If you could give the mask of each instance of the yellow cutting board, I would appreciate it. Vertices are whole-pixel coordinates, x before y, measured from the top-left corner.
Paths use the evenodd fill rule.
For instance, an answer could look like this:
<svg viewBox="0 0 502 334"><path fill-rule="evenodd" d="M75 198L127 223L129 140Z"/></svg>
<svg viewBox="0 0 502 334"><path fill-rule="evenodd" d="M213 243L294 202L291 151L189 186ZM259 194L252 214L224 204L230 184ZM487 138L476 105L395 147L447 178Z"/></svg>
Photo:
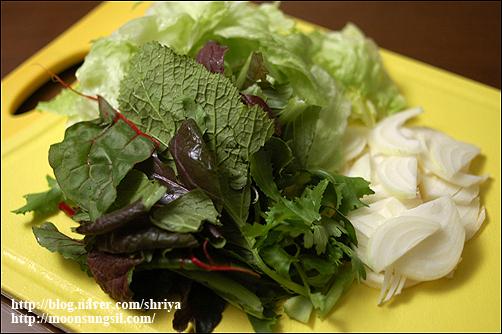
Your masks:
<svg viewBox="0 0 502 334"><path fill-rule="evenodd" d="M391 76L397 83L410 104L424 107L425 113L420 116L417 123L440 129L457 139L475 144L481 148L484 157L475 161L476 172L490 174L492 179L483 186L481 193L482 203L487 206L488 217L479 234L466 244L461 262L453 279L444 279L415 286L382 307L376 305L379 292L362 285L355 285L341 300L336 310L323 322L314 316L308 326L283 317L279 331L378 331L385 332L418 331L500 331L500 136L500 91L382 49L383 60ZM143 15L147 5L143 3L135 7L129 2L104 3L2 80L2 177L1 204L2 292L16 299L40 302L38 313L62 316L73 316L66 324L55 324L69 331L158 332L172 331L171 320L173 316L165 311L156 312L154 324L104 324L67 323L71 320L78 321L78 316L99 315L114 316L120 312L124 316L153 315L153 312L130 311L115 309L68 310L61 303L87 301L112 301L93 280L80 271L77 265L39 246L30 230L33 225L39 222L30 215L14 215L10 211L24 204L23 194L46 190L45 175L52 174L47 158L49 145L63 139L65 119L59 116L34 111L18 116L12 115L16 107L40 85L48 79L48 75L39 67L32 64L40 63L56 73L81 60L89 50L90 41L109 34L130 19ZM216 332L252 331L244 313L229 305ZM50 218L64 233L71 234L72 220L62 214ZM312 29L312 25L300 21L302 29Z"/></svg>

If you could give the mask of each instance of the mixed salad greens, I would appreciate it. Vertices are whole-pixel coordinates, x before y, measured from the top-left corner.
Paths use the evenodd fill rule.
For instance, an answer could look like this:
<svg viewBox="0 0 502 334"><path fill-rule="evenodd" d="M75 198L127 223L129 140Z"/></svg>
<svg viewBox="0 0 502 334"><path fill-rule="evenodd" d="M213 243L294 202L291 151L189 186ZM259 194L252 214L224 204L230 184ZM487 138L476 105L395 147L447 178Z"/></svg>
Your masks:
<svg viewBox="0 0 502 334"><path fill-rule="evenodd" d="M282 308L289 317L307 323L314 312L325 318L351 283L366 278L366 269L356 250L358 238L349 217L352 211L366 207L360 198L374 193L362 177L341 175L345 163L352 157L343 140L349 121L371 126L381 119L403 110L406 102L383 68L376 45L351 24L339 32L314 31L305 34L273 4L252 5L240 2L154 3L145 16L127 23L110 36L96 40L78 73L75 89L88 96L81 96L68 89L51 101L40 103L38 109L67 115L70 123L62 142L51 145L48 158L56 179L48 177L50 191L26 196L27 204L14 212L51 213L61 209L79 225L73 230L84 238L65 236L49 221L32 229L40 245L78 263L113 298L120 301L178 295L184 306L174 314L173 327L181 332L191 323L196 331L211 332L219 323L227 302L245 311L256 331L272 331Z"/></svg>

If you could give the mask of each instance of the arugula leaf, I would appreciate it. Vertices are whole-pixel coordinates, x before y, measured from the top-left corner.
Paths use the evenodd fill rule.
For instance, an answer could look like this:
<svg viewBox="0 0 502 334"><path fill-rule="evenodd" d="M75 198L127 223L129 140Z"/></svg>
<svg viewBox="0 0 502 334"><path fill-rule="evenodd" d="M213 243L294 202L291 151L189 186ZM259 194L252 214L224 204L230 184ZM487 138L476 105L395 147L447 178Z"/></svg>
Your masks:
<svg viewBox="0 0 502 334"><path fill-rule="evenodd" d="M50 251L59 253L66 259L72 260L77 262L82 270L89 273L89 269L87 266L87 252L85 248L85 243L81 240L72 239L60 232L59 231L56 226L49 222L45 222L39 226L34 226L32 229L38 243Z"/></svg>
<svg viewBox="0 0 502 334"><path fill-rule="evenodd" d="M39 193L32 194L28 194L24 196L26 200L26 204L22 207L11 212L18 214L24 214L28 212L33 211L39 215L48 215L57 212L59 203L63 200L63 194L60 188L55 179L47 175L46 177L48 184L50 188L48 191Z"/></svg>
<svg viewBox="0 0 502 334"><path fill-rule="evenodd" d="M266 195L275 201L279 201L281 196L276 184L274 177L280 176L285 168L287 166L292 162L293 158L292 152L287 143L276 137L272 137L263 147L250 158L250 169L251 175L258 186Z"/></svg>
<svg viewBox="0 0 502 334"><path fill-rule="evenodd" d="M156 209L151 212L151 217L152 223L159 227L168 231L184 233L187 232L195 232L199 231L204 221L214 224L218 224L217 218L218 213L209 197L199 189L195 189L166 205Z"/></svg>
<svg viewBox="0 0 502 334"><path fill-rule="evenodd" d="M132 301L133 294L129 287L132 279L132 274L135 266L141 263L143 259L139 258L109 254L95 251L91 251L87 257L87 262L90 270L96 281L104 291L114 299L120 301Z"/></svg>
<svg viewBox="0 0 502 334"><path fill-rule="evenodd" d="M190 58L178 55L172 50L157 43L146 43L132 59L130 70L122 82L119 99L120 108L127 117L137 124L141 130L152 135L166 146L184 119L191 118L196 119L195 115L184 107L183 101L189 98L201 107L207 118L204 124L198 124L201 129L207 124L207 142L211 151L215 152L217 166L229 181L233 189L242 189L247 183L247 160L271 137L273 130L273 123L262 109L256 106L249 108L242 104L238 91L231 81L222 75L208 72L204 67Z"/></svg>
<svg viewBox="0 0 502 334"><path fill-rule="evenodd" d="M155 149L153 142L148 138L141 136L124 121L120 118L115 124L107 124L100 120L77 123L66 130L64 140L60 143L51 145L49 152L49 162L54 171L57 180L66 198L74 202L89 213L92 222L105 213L115 200L117 195L116 188L120 182L133 167L137 163L147 159Z"/></svg>

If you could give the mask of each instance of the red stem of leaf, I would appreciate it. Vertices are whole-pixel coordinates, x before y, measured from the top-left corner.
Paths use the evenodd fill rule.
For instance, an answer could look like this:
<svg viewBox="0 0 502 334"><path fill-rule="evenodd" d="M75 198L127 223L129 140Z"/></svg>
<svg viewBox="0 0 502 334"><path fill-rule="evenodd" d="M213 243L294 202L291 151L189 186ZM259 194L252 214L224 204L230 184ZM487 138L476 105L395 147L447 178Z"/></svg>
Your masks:
<svg viewBox="0 0 502 334"><path fill-rule="evenodd" d="M161 147L159 141L154 138L143 132L133 123L129 120L122 114L119 112L117 112L117 116L113 122L117 122L120 118L125 122L135 131L138 136L142 136L148 139L153 142L156 147L157 148ZM64 87L81 96L95 101L99 101L97 97L84 94L78 91L73 88L61 78L56 74L51 71L40 64L37 64L45 70L52 78L58 82Z"/></svg>
<svg viewBox="0 0 502 334"><path fill-rule="evenodd" d="M60 202L58 205L58 208L66 214L67 216L72 217L74 216L76 212L74 209L64 202Z"/></svg>
<svg viewBox="0 0 502 334"><path fill-rule="evenodd" d="M196 257L192 254L190 257L191 262L195 265L204 270L211 271L233 271L245 273L258 277L260 277L260 275L252 270L240 267L236 267L223 265L210 265L205 263L201 261Z"/></svg>
<svg viewBox="0 0 502 334"><path fill-rule="evenodd" d="M78 91L73 88L55 73L51 71L42 65L40 64L36 64L43 68L51 77L51 78L59 83L64 87L81 96L98 102L98 98L96 96L92 96L84 94Z"/></svg>
<svg viewBox="0 0 502 334"><path fill-rule="evenodd" d="M203 244L203 250L206 257L209 261L209 262L212 266L214 263L214 262L208 251L208 240L206 239Z"/></svg>
<svg viewBox="0 0 502 334"><path fill-rule="evenodd" d="M138 136L142 136L148 139L153 142L157 149L158 148L160 147L160 142L154 138L147 134L143 132L132 122L124 116L124 115L117 111L115 119L112 121L115 123L120 119L124 121L133 131L135 131Z"/></svg>

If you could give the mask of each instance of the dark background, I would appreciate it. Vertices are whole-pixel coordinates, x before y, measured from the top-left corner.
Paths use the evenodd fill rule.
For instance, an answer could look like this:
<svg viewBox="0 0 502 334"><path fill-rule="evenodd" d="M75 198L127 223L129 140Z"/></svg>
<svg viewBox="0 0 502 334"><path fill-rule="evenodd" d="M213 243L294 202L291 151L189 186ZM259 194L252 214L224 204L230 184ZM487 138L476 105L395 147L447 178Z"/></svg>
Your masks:
<svg viewBox="0 0 502 334"><path fill-rule="evenodd" d="M286 2L281 3L281 7L286 13L337 31L350 21L356 24L382 47L498 88L500 88L500 1L488 1L446 2L442 1L420 2L374 2L364 1L356 2L346 1L328 2L308 1ZM95 1L76 1L68 2L48 1L42 2L28 1L24 2L2 1L1 6L1 76L3 77L26 59L48 43L101 2Z"/></svg>

